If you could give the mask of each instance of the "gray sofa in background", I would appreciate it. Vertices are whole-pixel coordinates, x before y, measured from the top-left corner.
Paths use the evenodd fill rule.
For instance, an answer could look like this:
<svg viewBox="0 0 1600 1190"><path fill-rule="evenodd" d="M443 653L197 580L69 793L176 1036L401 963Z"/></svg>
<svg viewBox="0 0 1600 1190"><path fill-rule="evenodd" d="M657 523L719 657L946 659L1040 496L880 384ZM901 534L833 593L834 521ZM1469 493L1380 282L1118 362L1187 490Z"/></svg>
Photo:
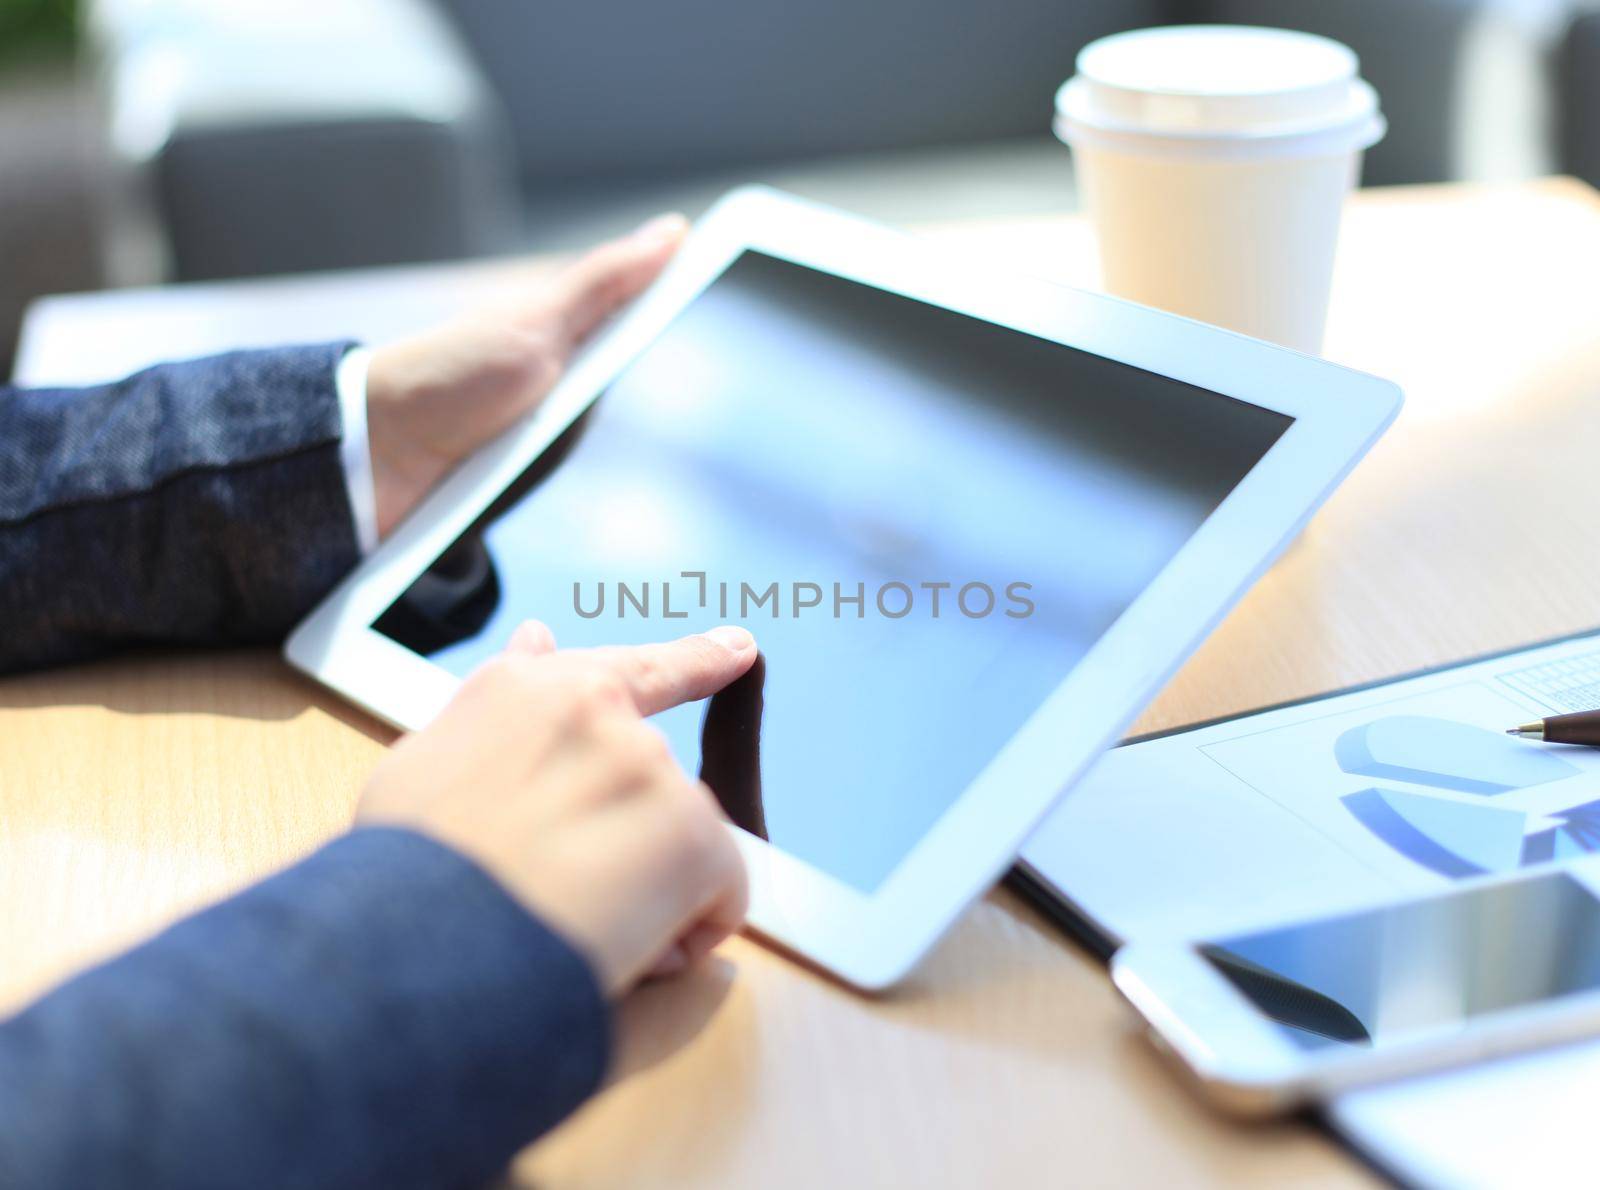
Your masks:
<svg viewBox="0 0 1600 1190"><path fill-rule="evenodd" d="M1378 90L1389 125L1385 139L1366 154L1362 182L1372 185L1449 180L1453 175L1452 148L1460 138L1463 47L1472 21L1482 4L1477 0L1216 0L1196 5L1197 14L1207 20L1297 28L1328 36L1352 46L1360 57L1362 73Z"/></svg>
<svg viewBox="0 0 1600 1190"><path fill-rule="evenodd" d="M1145 25L1208 22L1264 24L1323 32L1355 47L1390 116L1391 134L1368 159L1368 180L1383 183L1447 177L1459 48L1476 0L1008 0L982 4L959 0L689 0L667 5L641 0L588 3L508 3L504 0L442 0L509 112L520 177L530 187L791 159L1048 133L1052 96L1083 44L1106 33Z"/></svg>
<svg viewBox="0 0 1600 1190"><path fill-rule="evenodd" d="M803 0L683 0L668 5L647 0L509 4L501 0L442 0L509 111L521 176L529 187L724 168L733 165L873 152L1048 132L1052 95L1085 42L1122 29L1168 22L1178 6L1163 0Z"/></svg>
<svg viewBox="0 0 1600 1190"><path fill-rule="evenodd" d="M754 176L783 162L844 159L870 171L874 155L1030 138L1065 171L1065 156L1048 142L1051 97L1084 42L1119 29L1169 22L1236 21L1289 25L1327 33L1354 45L1383 97L1392 132L1368 159L1370 183L1445 178L1454 130L1456 55L1475 0L1010 0L805 0L354 0L200 5L191 0L93 0L94 41L131 194L174 279L208 278L454 257L556 242L557 199L591 214L613 197L653 188L671 202L673 180ZM968 169L1011 169L1015 156L916 172L899 184L928 193ZM1071 205L1070 174L1049 182L1050 201Z"/></svg>
<svg viewBox="0 0 1600 1190"><path fill-rule="evenodd" d="M1579 16L1573 21L1561 46L1556 71L1558 92L1557 113L1557 149L1562 169L1600 188L1600 11Z"/></svg>

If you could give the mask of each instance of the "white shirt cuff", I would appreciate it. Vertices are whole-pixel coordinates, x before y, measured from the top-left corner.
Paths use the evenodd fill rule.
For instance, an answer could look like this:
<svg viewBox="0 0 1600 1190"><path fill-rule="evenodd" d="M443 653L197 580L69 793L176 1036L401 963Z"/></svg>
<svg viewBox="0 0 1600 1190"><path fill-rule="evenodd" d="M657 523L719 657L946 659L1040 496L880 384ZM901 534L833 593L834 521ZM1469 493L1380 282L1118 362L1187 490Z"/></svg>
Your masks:
<svg viewBox="0 0 1600 1190"><path fill-rule="evenodd" d="M340 452L357 545L363 557L369 555L378 545L376 499L367 422L367 377L371 354L369 350L357 347L348 351L337 367L335 381L342 421Z"/></svg>

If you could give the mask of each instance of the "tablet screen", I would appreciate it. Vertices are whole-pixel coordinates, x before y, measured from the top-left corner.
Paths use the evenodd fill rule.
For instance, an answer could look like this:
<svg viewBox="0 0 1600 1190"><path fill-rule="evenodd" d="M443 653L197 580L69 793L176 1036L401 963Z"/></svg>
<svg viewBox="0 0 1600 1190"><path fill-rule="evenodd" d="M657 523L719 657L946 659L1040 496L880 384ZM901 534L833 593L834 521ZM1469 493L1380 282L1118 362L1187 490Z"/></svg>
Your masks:
<svg viewBox="0 0 1600 1190"><path fill-rule="evenodd" d="M1290 417L1098 356L758 252L745 251L376 622L374 629L460 676L500 650L520 620L543 619L562 647L652 642L730 622L749 627L762 650L757 668L719 697L656 717L686 771L703 775L736 823L857 889L873 891L1285 431Z"/></svg>

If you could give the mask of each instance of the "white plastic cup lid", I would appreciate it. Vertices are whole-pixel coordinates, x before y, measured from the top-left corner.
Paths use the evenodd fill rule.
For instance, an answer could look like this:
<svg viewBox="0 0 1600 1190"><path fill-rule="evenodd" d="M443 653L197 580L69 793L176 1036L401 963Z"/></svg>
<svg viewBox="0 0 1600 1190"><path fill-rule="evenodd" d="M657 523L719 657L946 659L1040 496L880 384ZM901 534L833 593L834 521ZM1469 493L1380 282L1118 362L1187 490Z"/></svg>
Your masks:
<svg viewBox="0 0 1600 1190"><path fill-rule="evenodd" d="M1121 33L1091 43L1078 54L1076 75L1061 87L1056 96L1056 132L1066 141L1195 156L1243 157L1335 153L1365 148L1382 138L1385 127L1375 91L1358 76L1358 57L1347 47L1328 38L1286 30L1239 26L1174 26Z"/></svg>

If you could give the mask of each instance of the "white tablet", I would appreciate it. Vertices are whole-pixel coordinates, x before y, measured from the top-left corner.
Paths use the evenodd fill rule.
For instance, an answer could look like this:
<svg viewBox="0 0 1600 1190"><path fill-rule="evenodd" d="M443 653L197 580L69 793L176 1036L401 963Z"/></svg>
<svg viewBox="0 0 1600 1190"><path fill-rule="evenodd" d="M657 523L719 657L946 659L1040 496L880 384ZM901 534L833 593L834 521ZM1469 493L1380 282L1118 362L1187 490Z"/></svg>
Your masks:
<svg viewBox="0 0 1600 1190"><path fill-rule="evenodd" d="M753 929L866 989L892 984L1010 863L1030 829L1147 703L1397 414L1401 396L1391 384L1204 325L954 257L934 245L766 189L733 192L699 223L662 278L590 346L537 413L460 468L296 630L286 649L294 664L398 727L422 726L525 617L546 621L562 646L645 643L734 621L756 634L763 664L722 696L657 717L685 769L703 775L726 807L751 872Z"/></svg>

